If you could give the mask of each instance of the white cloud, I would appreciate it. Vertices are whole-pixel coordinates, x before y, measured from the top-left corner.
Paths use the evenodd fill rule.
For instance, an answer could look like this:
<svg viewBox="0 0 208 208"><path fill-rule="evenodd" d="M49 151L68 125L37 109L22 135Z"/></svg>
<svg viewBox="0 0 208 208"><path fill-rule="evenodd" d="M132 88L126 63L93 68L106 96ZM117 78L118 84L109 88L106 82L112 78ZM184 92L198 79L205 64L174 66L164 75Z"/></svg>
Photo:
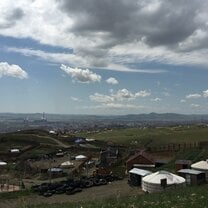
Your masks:
<svg viewBox="0 0 208 208"><path fill-rule="evenodd" d="M190 94L186 96L186 99L193 99L191 98L196 99L201 97L201 95L197 93L196 93L194 94Z"/></svg>
<svg viewBox="0 0 208 208"><path fill-rule="evenodd" d="M91 101L97 102L100 103L106 103L113 102L115 100L114 97L98 93L93 94L95 95L90 95L89 97Z"/></svg>
<svg viewBox="0 0 208 208"><path fill-rule="evenodd" d="M155 99L151 99L151 101L158 102L162 100L161 98L153 98Z"/></svg>
<svg viewBox="0 0 208 208"><path fill-rule="evenodd" d="M114 94L112 95L115 99L121 101L126 99L127 100L135 99L136 95L135 97L135 94L134 94L128 90L124 88L125 89L121 89L119 90Z"/></svg>
<svg viewBox="0 0 208 208"><path fill-rule="evenodd" d="M112 110L110 109L115 110L127 110L131 109L135 110L136 109L141 109L146 107L142 106L131 104L113 103L102 103L104 104L93 106L85 106L82 108L89 109L105 109Z"/></svg>
<svg viewBox="0 0 208 208"><path fill-rule="evenodd" d="M135 97L147 97L151 95L151 93L144 90L142 91L138 91L140 92L135 93Z"/></svg>
<svg viewBox="0 0 208 208"><path fill-rule="evenodd" d="M170 93L168 92L163 92L163 95L167 97L171 96L170 95Z"/></svg>
<svg viewBox="0 0 208 208"><path fill-rule="evenodd" d="M14 5L9 1L1 0L0 7L0 35L18 38L30 38L42 44L46 44L56 46L73 49L73 54L46 53L41 55L40 51L35 56L50 61L51 56L53 61L60 63L70 64L70 66L85 68L97 68L128 72L155 73L162 73L166 70L158 69L137 69L137 67L131 68L130 66L142 63L151 62L158 62L163 64L186 65L208 65L207 52L208 33L207 24L207 9L208 5L206 0L198 2L191 1L187 8L187 1L182 1L176 5L173 1L157 1L153 0L147 1L139 0L135 5L135 2L125 0L116 3L102 0L102 4L92 0L90 4L85 1L74 1L38 0L34 1L22 0L16 0ZM103 14L99 12L102 6L106 9L104 19ZM182 27L180 22L186 22L186 26ZM169 25L175 25L171 29Z"/></svg>
<svg viewBox="0 0 208 208"><path fill-rule="evenodd" d="M0 77L4 76L8 76L17 78L22 79L27 79L28 77L28 75L20 66L12 64L13 65L11 65L6 62L0 62Z"/></svg>
<svg viewBox="0 0 208 208"><path fill-rule="evenodd" d="M185 99L181 99L180 101L181 103L185 103L187 101Z"/></svg>
<svg viewBox="0 0 208 208"><path fill-rule="evenodd" d="M114 77L111 77L109 78L105 81L109 84L115 85L119 83Z"/></svg>
<svg viewBox="0 0 208 208"><path fill-rule="evenodd" d="M203 96L204 98L208 98L208 90L204 90L206 91L203 91Z"/></svg>
<svg viewBox="0 0 208 208"><path fill-rule="evenodd" d="M70 99L73 101L77 102L81 102L82 100L76 97L71 96Z"/></svg>
<svg viewBox="0 0 208 208"><path fill-rule="evenodd" d="M62 64L60 68L64 71L75 80L78 82L83 83L89 83L100 82L101 80L101 76L95 73L94 73L88 69L84 70L78 68L74 68L68 67L67 66Z"/></svg>
<svg viewBox="0 0 208 208"><path fill-rule="evenodd" d="M95 93L94 95L90 95L89 97L91 101L102 103L111 103L121 101L129 101L134 100L138 97L146 97L151 95L151 93L144 90L145 91L141 91L134 93L133 93L130 91L124 88L125 89L121 89L115 92L112 90L110 90L110 95L101 94L99 93Z"/></svg>
<svg viewBox="0 0 208 208"><path fill-rule="evenodd" d="M140 109L145 107L142 106L135 105L131 104L128 104L114 103L107 103L101 107L107 108L118 109Z"/></svg>
<svg viewBox="0 0 208 208"><path fill-rule="evenodd" d="M198 104L191 104L191 107L197 108L201 106Z"/></svg>

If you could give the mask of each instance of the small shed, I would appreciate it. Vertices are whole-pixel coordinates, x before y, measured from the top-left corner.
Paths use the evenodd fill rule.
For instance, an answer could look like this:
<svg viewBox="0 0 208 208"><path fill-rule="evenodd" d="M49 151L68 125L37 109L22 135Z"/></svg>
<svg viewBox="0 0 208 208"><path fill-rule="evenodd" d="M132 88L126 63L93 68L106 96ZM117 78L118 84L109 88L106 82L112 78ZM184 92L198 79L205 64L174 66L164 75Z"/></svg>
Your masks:
<svg viewBox="0 0 208 208"><path fill-rule="evenodd" d="M178 171L178 175L186 179L186 184L191 185L197 185L205 183L206 179L205 178L205 174L204 172L192 169L182 169Z"/></svg>
<svg viewBox="0 0 208 208"><path fill-rule="evenodd" d="M164 190L174 189L178 187L182 187L185 186L185 180L184 178L166 171L158 171L158 172L150 174L142 178L142 190L149 193L160 192Z"/></svg>
<svg viewBox="0 0 208 208"><path fill-rule="evenodd" d="M75 157L75 160L81 160L82 161L87 159L87 157L83 155L79 155Z"/></svg>
<svg viewBox="0 0 208 208"><path fill-rule="evenodd" d="M178 170L185 169L190 169L192 162L191 160L177 160L175 161L175 165L176 173Z"/></svg>
<svg viewBox="0 0 208 208"><path fill-rule="evenodd" d="M69 161L64 161L66 162L61 163L60 167L61 165L61 168L70 168L74 167L74 163L73 163Z"/></svg>
<svg viewBox="0 0 208 208"><path fill-rule="evenodd" d="M129 158L126 163L127 171L128 171L134 167L137 168L154 168L155 166L155 162L153 158L148 154L143 151L142 151L138 153L137 153Z"/></svg>
<svg viewBox="0 0 208 208"><path fill-rule="evenodd" d="M20 149L14 148L15 149L10 149L10 153L16 154L20 153Z"/></svg>
<svg viewBox="0 0 208 208"><path fill-rule="evenodd" d="M63 157L64 156L64 152L57 152L56 155L56 157Z"/></svg>
<svg viewBox="0 0 208 208"><path fill-rule="evenodd" d="M208 160L204 161L200 161L193 164L191 166L192 169L201 171L205 172L206 180L208 183Z"/></svg>
<svg viewBox="0 0 208 208"><path fill-rule="evenodd" d="M63 174L63 169L61 168L49 168L47 172L49 172L47 173L52 175L50 176L56 177L64 175Z"/></svg>
<svg viewBox="0 0 208 208"><path fill-rule="evenodd" d="M1 161L0 162L0 167L2 167L7 166L7 162Z"/></svg>
<svg viewBox="0 0 208 208"><path fill-rule="evenodd" d="M150 171L137 168L134 168L130 170L129 173L129 181L128 181L130 185L135 186L141 186L142 180L143 177L147 175L153 173Z"/></svg>

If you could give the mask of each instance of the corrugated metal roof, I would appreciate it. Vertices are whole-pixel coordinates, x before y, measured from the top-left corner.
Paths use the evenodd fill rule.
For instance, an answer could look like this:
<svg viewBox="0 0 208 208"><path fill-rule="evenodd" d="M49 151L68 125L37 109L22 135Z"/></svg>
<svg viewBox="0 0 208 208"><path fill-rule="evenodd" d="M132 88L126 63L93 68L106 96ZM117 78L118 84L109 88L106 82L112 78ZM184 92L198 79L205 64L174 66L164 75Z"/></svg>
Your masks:
<svg viewBox="0 0 208 208"><path fill-rule="evenodd" d="M130 170L129 173L136 174L136 175L145 176L153 172L145 170L142 169L134 168Z"/></svg>
<svg viewBox="0 0 208 208"><path fill-rule="evenodd" d="M196 175L203 173L204 172L192 169L182 169L177 172L179 173L184 173Z"/></svg>

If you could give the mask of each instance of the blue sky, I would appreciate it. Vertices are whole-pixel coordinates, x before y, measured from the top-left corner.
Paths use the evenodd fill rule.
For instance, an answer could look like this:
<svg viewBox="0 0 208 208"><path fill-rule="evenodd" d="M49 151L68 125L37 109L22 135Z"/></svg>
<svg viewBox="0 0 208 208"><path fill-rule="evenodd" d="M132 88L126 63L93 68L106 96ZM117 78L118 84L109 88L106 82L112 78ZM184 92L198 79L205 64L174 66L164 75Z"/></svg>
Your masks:
<svg viewBox="0 0 208 208"><path fill-rule="evenodd" d="M106 0L91 0L81 1L63 0L59 1L49 0L42 1L18 0L14 4L10 1L2 0L0 4L1 13L0 18L0 91L1 98L0 112L8 112L29 113L40 112L70 114L132 114L156 112L161 113L169 112L191 114L208 114L208 61L207 57L208 51L208 17L207 13L208 5L207 1L203 0L196 4L195 1L185 0L179 2L160 0L139 1L127 0L113 2Z"/></svg>

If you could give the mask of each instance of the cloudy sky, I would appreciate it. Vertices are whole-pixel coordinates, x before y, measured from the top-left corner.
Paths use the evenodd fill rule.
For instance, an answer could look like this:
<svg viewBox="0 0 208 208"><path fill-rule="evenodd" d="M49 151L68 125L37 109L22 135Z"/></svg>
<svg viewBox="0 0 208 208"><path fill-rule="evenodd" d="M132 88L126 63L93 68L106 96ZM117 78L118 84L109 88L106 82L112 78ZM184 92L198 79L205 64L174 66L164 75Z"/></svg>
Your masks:
<svg viewBox="0 0 208 208"><path fill-rule="evenodd" d="M165 112L186 113L208 113L208 0L202 0L72 0L0 0L0 97L1 95L0 112L37 112L77 114L124 114L157 112L161 113Z"/></svg>

